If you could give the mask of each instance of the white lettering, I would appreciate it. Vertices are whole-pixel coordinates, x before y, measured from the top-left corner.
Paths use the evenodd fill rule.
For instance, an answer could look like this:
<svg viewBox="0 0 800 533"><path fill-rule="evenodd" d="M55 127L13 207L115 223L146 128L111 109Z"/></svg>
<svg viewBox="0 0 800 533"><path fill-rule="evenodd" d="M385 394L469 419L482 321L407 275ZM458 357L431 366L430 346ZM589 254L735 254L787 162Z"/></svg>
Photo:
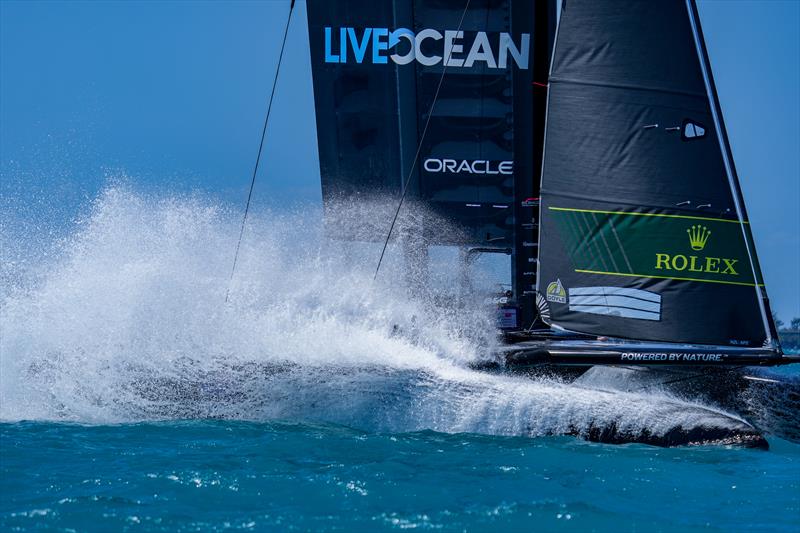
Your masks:
<svg viewBox="0 0 800 533"><path fill-rule="evenodd" d="M439 63L442 59L442 57L437 55L430 56L426 56L421 52L422 42L427 39L441 40L443 37L441 33L436 30L430 29L424 29L417 34L415 38L415 54L418 62L426 66L431 66Z"/></svg>
<svg viewBox="0 0 800 533"><path fill-rule="evenodd" d="M476 160L472 162L471 167L472 172L477 174L492 173L488 170L489 168L488 161L482 160ZM483 168L482 169L478 166L482 164Z"/></svg>
<svg viewBox="0 0 800 533"><path fill-rule="evenodd" d="M672 361L695 362L699 361L706 362L722 362L725 355L717 353L633 353L625 352L620 355L620 360L625 361Z"/></svg>
<svg viewBox="0 0 800 533"><path fill-rule="evenodd" d="M465 63L463 59L453 57L453 54L458 54L463 53L463 45L455 43L455 39L463 39L463 31L453 31L447 30L445 32L444 55L446 59L446 65L449 67L461 67Z"/></svg>
<svg viewBox="0 0 800 533"><path fill-rule="evenodd" d="M410 30L406 28L400 28L390 33L389 41L389 48L396 48L400 41L400 39L406 39L410 50L404 55L394 54L389 57L395 63L401 65L405 65L412 62L415 58L415 52L414 33Z"/></svg>
<svg viewBox="0 0 800 533"><path fill-rule="evenodd" d="M426 159L424 162L424 168L426 171L435 173L442 172L443 164L441 160L437 159Z"/></svg>
<svg viewBox="0 0 800 533"><path fill-rule="evenodd" d="M489 68L497 68L492 49L485 32L478 32L472 46L464 63L464 67L472 67L475 61L484 61Z"/></svg>
<svg viewBox="0 0 800 533"><path fill-rule="evenodd" d="M462 160L458 166L457 170L454 172L458 173L465 172L469 173L473 173L472 169L469 164L466 160Z"/></svg>
<svg viewBox="0 0 800 533"><path fill-rule="evenodd" d="M472 67L477 63L483 62L487 68L504 69L514 65L521 69L529 69L531 39L528 33L520 34L517 43L510 33L503 32L495 33L477 32L473 40L465 42L464 30L439 30L427 28L415 33L407 28L364 28L362 32L351 27L339 27L338 32L338 44L336 41L336 28L324 27L324 62L329 63L347 63L354 60L358 63L385 64L390 60L397 65L407 65L415 60L428 67L445 62L447 67L462 68ZM465 49L470 49L465 59L462 55ZM431 44L431 41L443 41L439 44ZM338 45L338 54L334 52ZM428 54L422 52L423 47Z"/></svg>
<svg viewBox="0 0 800 533"><path fill-rule="evenodd" d="M499 54L498 67L504 69L507 67L507 57L509 52L520 69L528 69L530 35L526 33L521 35L521 50L517 49L511 37L508 33L501 33L500 37Z"/></svg>
<svg viewBox="0 0 800 533"><path fill-rule="evenodd" d="M445 172L457 174L463 173L485 175L509 175L513 174L513 161L506 161L494 162L487 160L464 160L444 159L428 158L423 163L423 167L426 171L434 173L440 173Z"/></svg>

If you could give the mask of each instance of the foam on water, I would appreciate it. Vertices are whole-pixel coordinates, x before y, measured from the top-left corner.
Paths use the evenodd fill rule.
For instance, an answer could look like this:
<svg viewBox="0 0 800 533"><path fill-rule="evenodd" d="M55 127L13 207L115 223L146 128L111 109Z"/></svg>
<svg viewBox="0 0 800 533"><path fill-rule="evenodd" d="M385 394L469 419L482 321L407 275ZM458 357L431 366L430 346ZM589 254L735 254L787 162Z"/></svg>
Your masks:
<svg viewBox="0 0 800 533"><path fill-rule="evenodd" d="M400 254L392 250L376 284L371 281L380 246L325 241L316 210L255 215L249 220L228 304L225 298L240 215L203 198L149 197L124 186L110 186L94 202L90 212L67 237L55 244L27 242L24 237L4 235L0 352L0 419L66 420L93 423L207 417L255 420L284 419L335 422L367 430L470 432L513 435L545 435L613 423L622 429L665 431L675 425L726 424L711 411L680 408L689 405L660 394L612 393L549 381L479 373L469 370L465 364L485 356L494 341L491 308L475 303L473 313L456 312L441 291L413 297L407 288Z"/></svg>

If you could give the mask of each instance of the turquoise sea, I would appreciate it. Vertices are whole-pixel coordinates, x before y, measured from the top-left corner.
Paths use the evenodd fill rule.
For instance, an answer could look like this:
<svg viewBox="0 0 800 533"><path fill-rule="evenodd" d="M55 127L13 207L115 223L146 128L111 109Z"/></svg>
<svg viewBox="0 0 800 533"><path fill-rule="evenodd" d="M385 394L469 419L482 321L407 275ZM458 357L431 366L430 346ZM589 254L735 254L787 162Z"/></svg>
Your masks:
<svg viewBox="0 0 800 533"><path fill-rule="evenodd" d="M800 445L773 440L770 452L719 448L663 449L637 445L615 446L592 444L569 438L527 438L426 432L403 433L368 433L334 425L205 421L180 422L93 426L25 422L1 425L3 454L1 482L0 529L7 531L210 531L233 530L362 531L398 530L489 531L797 531L800 526Z"/></svg>
<svg viewBox="0 0 800 533"><path fill-rule="evenodd" d="M606 425L658 434L676 425L702 424L711 411L661 389L624 391L470 370L469 364L485 357L493 338L492 316L478 300L455 310L436 290L429 299L403 289L402 255L391 247L380 279L373 284L375 248L324 244L308 213L257 213L249 224L227 304L231 244L238 234L240 215L201 197L150 196L112 185L71 226L39 240L6 224L0 236L0 531L203 531L224 530L371 531L408 529L458 531L800 531L800 445L769 436L770 451L715 447L665 449L640 445L603 445L555 435ZM448 287L452 259L432 253L434 283Z"/></svg>

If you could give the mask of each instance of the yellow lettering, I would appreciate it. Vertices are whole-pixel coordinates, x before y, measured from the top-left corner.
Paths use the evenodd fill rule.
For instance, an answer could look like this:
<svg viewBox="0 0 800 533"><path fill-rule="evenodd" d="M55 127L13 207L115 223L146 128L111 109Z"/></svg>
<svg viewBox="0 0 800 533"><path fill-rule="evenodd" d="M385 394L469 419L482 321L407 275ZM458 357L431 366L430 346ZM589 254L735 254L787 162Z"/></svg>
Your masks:
<svg viewBox="0 0 800 533"><path fill-rule="evenodd" d="M655 269L669 269L669 261L670 257L668 254L656 253L656 264Z"/></svg>
<svg viewBox="0 0 800 533"><path fill-rule="evenodd" d="M736 265L740 260L724 258L695 256L687 256L679 254L673 256L663 253L656 253L655 270L666 270L700 272L739 276Z"/></svg>
<svg viewBox="0 0 800 533"><path fill-rule="evenodd" d="M673 256L672 261L672 268L675 270L682 271L686 269L688 264L688 259L683 255L678 255Z"/></svg>
<svg viewBox="0 0 800 533"><path fill-rule="evenodd" d="M712 273L719 273L719 265L720 259L713 257L706 257L706 264L705 271Z"/></svg>
<svg viewBox="0 0 800 533"><path fill-rule="evenodd" d="M734 268L734 264L739 261L735 259L731 259L723 258L725 264L725 268L721 272L722 274L735 275L739 275Z"/></svg>

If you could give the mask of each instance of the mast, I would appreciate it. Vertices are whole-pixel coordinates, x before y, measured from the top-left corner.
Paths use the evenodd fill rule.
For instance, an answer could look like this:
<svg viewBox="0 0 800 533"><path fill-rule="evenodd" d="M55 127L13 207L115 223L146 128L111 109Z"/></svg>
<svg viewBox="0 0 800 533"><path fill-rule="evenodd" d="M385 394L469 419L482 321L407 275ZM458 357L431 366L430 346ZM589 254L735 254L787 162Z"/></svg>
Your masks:
<svg viewBox="0 0 800 533"><path fill-rule="evenodd" d="M547 92L546 87L555 33L556 19L556 3L552 1L539 1L534 3L532 13L526 14L533 17L534 23L533 71L531 78L515 84L515 92L530 101L530 108L523 113L514 114L517 121L529 117L531 128L526 133L515 138L515 151L531 150L533 155L531 167L519 169L515 177L515 224L512 260L512 289L519 311L519 327L530 329L538 317L536 306L536 294L539 247L539 200L541 173L541 163L543 154L547 103Z"/></svg>

